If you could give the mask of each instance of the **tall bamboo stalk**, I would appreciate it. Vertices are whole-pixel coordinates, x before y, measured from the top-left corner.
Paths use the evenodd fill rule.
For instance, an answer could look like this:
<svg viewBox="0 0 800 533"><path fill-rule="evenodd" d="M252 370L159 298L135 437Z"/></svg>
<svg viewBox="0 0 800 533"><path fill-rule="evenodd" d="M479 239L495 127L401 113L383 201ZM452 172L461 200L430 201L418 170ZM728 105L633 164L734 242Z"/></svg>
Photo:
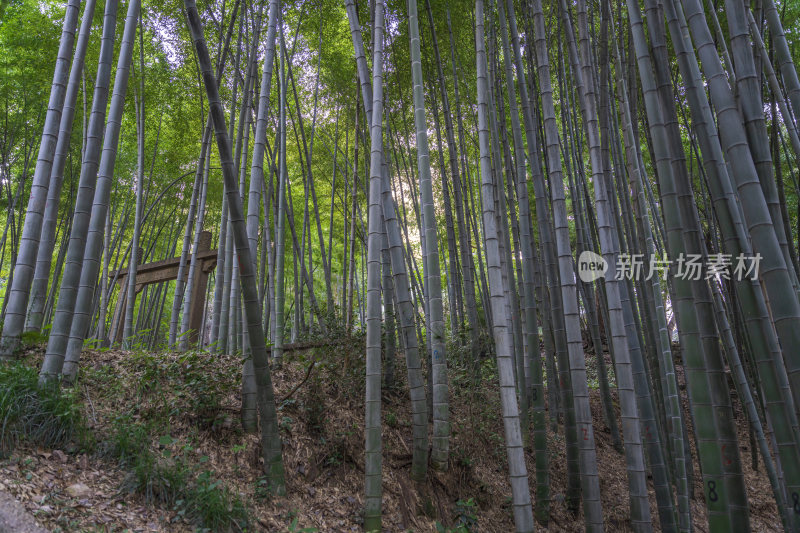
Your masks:
<svg viewBox="0 0 800 533"><path fill-rule="evenodd" d="M489 143L488 82L488 70L484 39L484 11L483 0L475 0L477 84L480 158L480 172L482 180L482 194L485 246L489 271L489 283L494 319L494 337L501 393L501 400L512 494L512 501L515 524L518 533L535 531L527 476L513 373L513 359L509 345L510 336L507 330L506 304L503 291L499 244L494 205L494 196Z"/></svg>
<svg viewBox="0 0 800 533"><path fill-rule="evenodd" d="M7 291L7 306L4 310L4 318L2 334L0 338L0 359L9 359L16 350L24 325L37 254L39 247L43 220L54 156L59 136L59 131L67 88L69 59L72 54L75 34L77 25L80 0L68 0L62 30L40 145L19 246L14 267L13 278Z"/></svg>
<svg viewBox="0 0 800 533"><path fill-rule="evenodd" d="M230 141L226 130L225 119L217 88L217 83L211 69L211 63L196 5L193 0L186 0L185 5L189 27L203 78L215 131L225 186L225 194L229 207L237 254L240 259L241 285L249 338L258 388L258 406L260 418L262 454L271 489L278 495L286 494L280 436L278 430L275 403L264 337L254 268L250 252L242 203L236 184Z"/></svg>

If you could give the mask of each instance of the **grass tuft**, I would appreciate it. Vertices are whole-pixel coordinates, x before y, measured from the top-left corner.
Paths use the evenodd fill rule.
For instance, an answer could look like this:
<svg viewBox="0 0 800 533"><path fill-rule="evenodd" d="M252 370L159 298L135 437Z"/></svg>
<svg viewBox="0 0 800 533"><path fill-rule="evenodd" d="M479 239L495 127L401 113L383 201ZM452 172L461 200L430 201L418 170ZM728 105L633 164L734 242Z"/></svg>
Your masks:
<svg viewBox="0 0 800 533"><path fill-rule="evenodd" d="M69 389L60 389L57 385L39 386L36 370L14 361L14 363L0 365L0 457L8 456L21 441L46 448L62 448L74 443L84 445L87 441L88 435L85 429L85 418L75 390Z"/></svg>
<svg viewBox="0 0 800 533"><path fill-rule="evenodd" d="M107 447L106 454L119 460L122 465L130 470L121 487L123 491L140 495L149 503L155 503L175 509L179 517L184 518L198 526L201 531L243 531L251 520L243 501L220 481L214 479L209 471L198 472L181 456L173 456L166 448L157 453L152 451L150 431L147 426L134 422L128 417L122 417L116 420ZM162 437L162 443L171 444L171 439Z"/></svg>

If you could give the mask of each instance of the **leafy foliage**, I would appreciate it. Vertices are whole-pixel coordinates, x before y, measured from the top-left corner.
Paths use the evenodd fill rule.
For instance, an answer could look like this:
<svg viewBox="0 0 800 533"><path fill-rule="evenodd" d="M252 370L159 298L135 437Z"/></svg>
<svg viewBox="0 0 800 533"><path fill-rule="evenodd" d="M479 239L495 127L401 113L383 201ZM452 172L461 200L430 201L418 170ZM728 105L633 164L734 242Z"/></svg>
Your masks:
<svg viewBox="0 0 800 533"><path fill-rule="evenodd" d="M223 419L222 398L235 389L238 376L234 373L215 376L208 374L209 363L207 354L195 351L191 351L169 357L143 352L134 354L133 357L141 372L138 377L136 388L143 401L141 406L148 413L148 418L168 421L170 417L189 415L197 420L199 427L214 430ZM169 396L161 393L166 390L170 390Z"/></svg>
<svg viewBox="0 0 800 533"><path fill-rule="evenodd" d="M436 522L436 527L437 533L470 533L477 530L477 506L473 498L469 498L466 500L459 500L456 504L456 517L453 527L444 527L440 522Z"/></svg>
<svg viewBox="0 0 800 533"><path fill-rule="evenodd" d="M249 514L243 502L208 471L197 472L181 455L173 456L166 446L174 442L166 435L159 439L160 454L151 450L151 432L147 425L130 421L130 417L121 417L115 423L107 448L107 454L116 458L131 471L123 482L121 490L143 496L147 502L155 502L175 509L178 516L196 524L204 531L241 531L250 521Z"/></svg>
<svg viewBox="0 0 800 533"><path fill-rule="evenodd" d="M18 362L0 366L0 456L8 456L19 442L23 441L38 446L53 448L60 448L75 444L88 444L83 412L75 390L51 386L41 387L38 383L38 373L32 368Z"/></svg>

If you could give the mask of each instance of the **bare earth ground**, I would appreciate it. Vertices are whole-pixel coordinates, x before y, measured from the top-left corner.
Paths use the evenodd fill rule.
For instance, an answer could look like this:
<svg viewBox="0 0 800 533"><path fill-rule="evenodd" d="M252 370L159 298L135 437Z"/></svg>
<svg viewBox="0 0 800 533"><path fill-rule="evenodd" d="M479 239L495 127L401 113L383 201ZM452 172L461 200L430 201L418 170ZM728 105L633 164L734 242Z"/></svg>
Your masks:
<svg viewBox="0 0 800 533"><path fill-rule="evenodd" d="M320 362L308 373L312 353L291 356L281 368L273 371L284 449L288 494L285 498L264 497L258 489L262 466L257 436L241 434L239 422L241 396L238 390L240 359L230 356L204 355L203 373L229 385L211 426L199 422L196 413L178 411L169 417L169 434L176 443L168 445L211 472L244 500L254 517L250 528L256 531L289 531L296 517L295 531L309 527L325 532L360 531L363 500L363 360L331 365ZM467 387L464 377L451 376L452 430L450 470L445 473L431 471L427 485L418 488L408 479L411 460L411 428L402 357L398 355L395 364L398 385L383 395L384 525L385 531L436 531L436 521L450 527L464 511L456 502L473 499L478 532L513 532L500 404L494 375L476 389ZM175 510L147 504L142 497L119 490L127 472L114 461L74 450L44 450L21 446L9 460L0 461L0 490L12 494L42 524L54 531L195 531ZM116 414L126 413L141 421L161 405L172 402L167 389L144 383L153 378L144 374L141 354L117 351L91 351L83 354L83 375L79 383L90 428L99 442L107 434ZM602 417L598 394L592 392L604 513L607 531L629 531L625 457L614 450ZM763 466L753 472L745 417L737 410L741 458L745 470L753 531L781 531L780 523ZM550 434L551 518L546 531L584 531L582 516L571 513L565 507L566 467L563 434ZM692 510L698 532L707 531L702 486L697 480ZM79 482L90 490L75 498L66 489ZM535 487L533 454L527 454L531 488ZM163 361L180 362L178 354L147 356ZM33 353L26 356L31 365L39 365L41 354ZM657 520L656 500L651 489L651 512ZM152 447L162 448L155 436ZM286 398L299 383L304 384Z"/></svg>

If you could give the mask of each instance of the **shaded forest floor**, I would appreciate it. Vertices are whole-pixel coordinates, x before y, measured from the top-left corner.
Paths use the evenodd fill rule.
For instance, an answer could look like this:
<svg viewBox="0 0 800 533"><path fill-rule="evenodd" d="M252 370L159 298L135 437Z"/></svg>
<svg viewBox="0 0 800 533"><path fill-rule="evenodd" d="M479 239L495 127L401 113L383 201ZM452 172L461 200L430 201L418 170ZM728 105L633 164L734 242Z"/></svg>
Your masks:
<svg viewBox="0 0 800 533"><path fill-rule="evenodd" d="M81 378L72 392L87 421L77 443L43 449L20 441L10 456L0 461L0 490L12 494L46 527L54 531L214 531L244 527L248 531L361 531L363 500L363 350L355 340L352 346L292 352L273 374L284 451L288 496L280 499L268 493L263 477L258 436L243 433L239 422L241 358L200 353L171 354L89 350L83 354ZM452 431L450 470L444 473L431 471L426 486L418 487L408 479L411 461L411 421L403 360L399 353L395 361L396 384L383 394L384 528L388 531L450 531L513 532L500 403L492 361L484 361L481 384L473 385L471 373L454 364L450 370ZM628 531L628 497L624 456L615 451L601 413L599 395L591 391L606 530ZM745 417L737 407L736 415L754 531L780 531L780 523L763 467L753 472ZM551 531L583 531L582 517L566 510L566 465L563 434L549 433L551 492ZM697 531L707 531L702 486L697 480L692 508ZM23 364L38 370L43 355L38 347L25 352ZM531 487L535 487L533 454L528 454ZM651 485L651 511L658 518Z"/></svg>

